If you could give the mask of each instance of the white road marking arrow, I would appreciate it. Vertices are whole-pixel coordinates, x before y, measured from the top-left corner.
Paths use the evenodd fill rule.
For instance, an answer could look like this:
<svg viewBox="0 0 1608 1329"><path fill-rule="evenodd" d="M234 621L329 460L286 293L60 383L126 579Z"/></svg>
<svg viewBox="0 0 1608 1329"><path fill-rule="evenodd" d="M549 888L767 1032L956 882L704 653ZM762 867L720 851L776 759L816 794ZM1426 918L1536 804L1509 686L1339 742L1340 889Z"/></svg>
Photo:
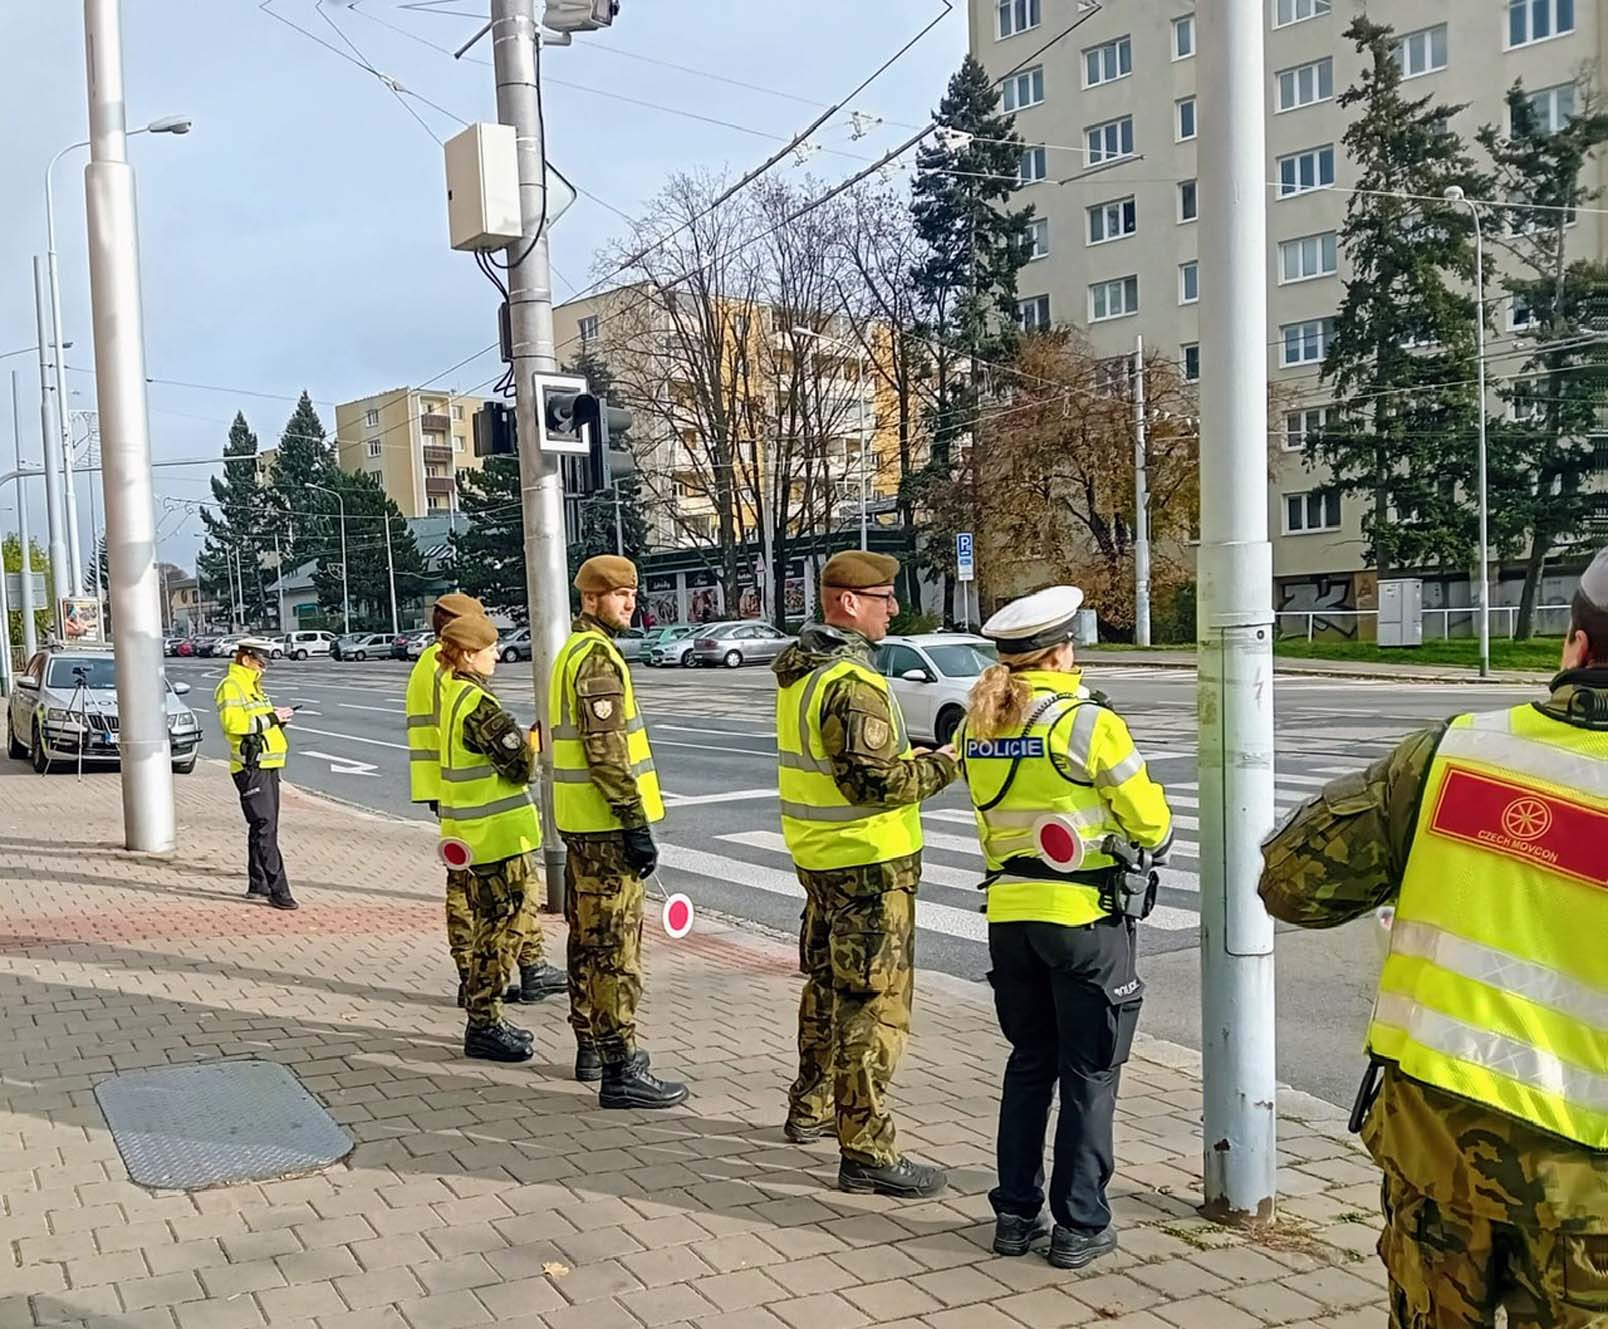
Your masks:
<svg viewBox="0 0 1608 1329"><path fill-rule="evenodd" d="M302 749L300 755L324 760L330 763L331 773L377 777L377 767L372 764L345 757L333 755L314 750Z"/></svg>

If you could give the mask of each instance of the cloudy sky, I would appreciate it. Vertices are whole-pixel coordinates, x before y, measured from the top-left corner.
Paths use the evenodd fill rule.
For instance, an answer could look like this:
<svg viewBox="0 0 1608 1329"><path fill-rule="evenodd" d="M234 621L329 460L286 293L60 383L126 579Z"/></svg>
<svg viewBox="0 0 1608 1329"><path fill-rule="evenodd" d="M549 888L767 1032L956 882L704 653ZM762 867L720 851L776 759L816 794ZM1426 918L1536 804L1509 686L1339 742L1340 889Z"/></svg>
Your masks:
<svg viewBox="0 0 1608 1329"><path fill-rule="evenodd" d="M469 121L496 118L489 49L484 41L462 62L449 57L488 11L482 0L123 0L129 126L178 113L195 119L188 137L142 135L129 141L139 192L153 450L159 459L216 456L234 411L243 409L265 446L273 443L304 386L333 431L333 402L432 378L495 340L494 294L469 257L448 249L440 142ZM584 196L553 228L555 287L560 300L594 275L593 256L673 171L700 166L738 174L762 160L858 83L943 10L943 0L625 0L614 28L544 52L549 159L600 203ZM0 199L0 356L36 343L30 256L45 249L43 173L55 151L87 136L81 8L74 0L0 0L0 124ZM846 112L817 136L823 151L791 171L833 180L851 173L925 119L966 47L962 4L851 105L886 122L856 142ZM81 174L87 152L73 152L56 168L57 218L72 409L95 408ZM203 468L156 471L162 557L190 566L199 538L200 519L178 501L209 497ZM24 460L39 458L38 365L32 351L0 360L19 375ZM496 356L482 356L441 382L467 392L498 375ZM0 495L0 531L16 527L13 488ZM10 429L0 422L0 471L15 464ZM43 535L43 495L34 483L29 521ZM361 61L418 95L398 98ZM89 549L89 486L81 481L81 522Z"/></svg>

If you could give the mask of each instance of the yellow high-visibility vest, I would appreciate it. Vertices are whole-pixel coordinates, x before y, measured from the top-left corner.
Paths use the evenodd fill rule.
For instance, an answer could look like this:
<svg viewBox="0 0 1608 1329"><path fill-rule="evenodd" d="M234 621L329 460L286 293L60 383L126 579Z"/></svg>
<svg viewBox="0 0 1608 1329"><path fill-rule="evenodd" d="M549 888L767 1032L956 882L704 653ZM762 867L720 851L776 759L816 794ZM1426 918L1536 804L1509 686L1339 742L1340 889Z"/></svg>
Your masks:
<svg viewBox="0 0 1608 1329"><path fill-rule="evenodd" d="M554 813L560 832L597 833L622 829L622 823L592 780L578 716L577 675L587 653L600 647L608 653L623 679L627 752L645 815L651 824L665 816L660 785L645 725L639 711L630 670L607 633L593 627L572 633L557 657L550 682L549 719L554 765Z"/></svg>
<svg viewBox="0 0 1608 1329"><path fill-rule="evenodd" d="M498 772L486 755L470 751L464 743L464 725L482 698L490 695L477 685L447 673L442 678L443 711L439 755L440 783L438 813L441 838L460 840L471 848L473 866L495 863L540 848L542 838L534 788L515 783Z"/></svg>
<svg viewBox="0 0 1608 1329"><path fill-rule="evenodd" d="M285 767L288 750L288 740L284 729L275 720L273 707L262 690L260 673L237 663L231 663L223 679L215 690L215 699L221 731L229 743L231 775L245 769L241 745L248 736L259 736L261 741L260 753L256 764L259 769L275 769Z"/></svg>
<svg viewBox="0 0 1608 1329"><path fill-rule="evenodd" d="M409 753L410 799L416 803L438 801L440 794L440 766L443 669L439 659L441 645L433 643L424 649L410 673L406 690L406 722Z"/></svg>
<svg viewBox="0 0 1608 1329"><path fill-rule="evenodd" d="M912 756L902 713L885 677L855 659L830 661L778 691L776 706L779 765L778 778L784 838L796 865L810 871L871 865L914 854L924 846L918 803L887 809L853 805L837 786L822 739L822 705L829 683L851 675L872 685L886 696L902 760Z"/></svg>
<svg viewBox="0 0 1608 1329"><path fill-rule="evenodd" d="M965 721L955 739L976 813L979 836L989 872L1001 874L988 887L987 914L990 922L1040 921L1080 927L1106 915L1097 884L1039 878L1006 868L1011 859L1038 859L1032 828L1041 817L1054 813L1072 820L1085 847L1080 873L1098 873L1116 863L1100 846L1109 834L1152 848L1164 843L1171 832L1171 813L1161 787L1151 780L1124 721L1114 712L1089 699L1077 673L1025 669L1016 676L1033 688L1027 723L1018 734L982 739L972 737ZM1119 818L1114 802L1127 814Z"/></svg>
<svg viewBox="0 0 1608 1329"><path fill-rule="evenodd" d="M1430 768L1396 909L1368 1038L1370 1052L1414 1079L1480 1103L1589 1148L1608 1149L1608 737L1569 725L1527 705L1510 710L1458 717L1444 734Z"/></svg>

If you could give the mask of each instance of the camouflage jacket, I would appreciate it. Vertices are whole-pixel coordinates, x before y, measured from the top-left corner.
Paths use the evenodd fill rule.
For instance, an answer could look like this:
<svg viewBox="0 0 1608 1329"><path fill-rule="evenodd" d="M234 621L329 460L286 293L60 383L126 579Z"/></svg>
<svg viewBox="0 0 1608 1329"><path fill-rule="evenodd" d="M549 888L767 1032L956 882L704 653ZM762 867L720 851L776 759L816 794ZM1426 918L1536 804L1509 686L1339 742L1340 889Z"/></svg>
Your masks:
<svg viewBox="0 0 1608 1329"><path fill-rule="evenodd" d="M1494 1221L1532 1227L1608 1233L1608 1154L1591 1152L1492 1109L1418 1082L1387 1066L1381 1092L1363 1130L1363 1141L1380 1165L1411 1188L1453 1210ZM1441 724L1405 737L1392 752L1363 771L1338 777L1299 809L1265 844L1260 894L1273 917L1307 928L1328 928L1365 915L1395 899L1413 842L1422 790L1445 725ZM1560 676L1541 710L1564 723L1580 723L1574 711L1593 699L1608 705L1608 669Z"/></svg>
<svg viewBox="0 0 1608 1329"><path fill-rule="evenodd" d="M888 808L918 803L941 791L956 778L958 767L952 757L931 751L907 759L901 756L900 727L895 725L887 694L875 686L852 676L835 680L823 690L821 706L821 737L838 789L850 802L863 807ZM797 642L780 655L772 667L781 687L789 686L820 666L851 657L874 669L875 647L869 639L850 629L813 623L803 629ZM854 890L914 889L920 877L919 853L868 867L845 870L856 878L854 884L838 883ZM840 880L845 871L822 874Z"/></svg>
<svg viewBox="0 0 1608 1329"><path fill-rule="evenodd" d="M594 645L582 658L576 673L576 690L588 700L611 699L612 706L583 705L575 707L591 779L625 829L645 827L649 824L632 769L627 740L627 719L624 699L626 682L611 655ZM572 632L600 631L612 639L617 630L590 615L582 614L572 622ZM599 719L597 711L605 711L605 718Z"/></svg>
<svg viewBox="0 0 1608 1329"><path fill-rule="evenodd" d="M486 677L467 671L455 671L455 677L474 684L486 693L464 721L464 745L469 751L485 756L500 776L516 784L525 785L532 779L535 767L535 753L531 745L528 732L498 701Z"/></svg>

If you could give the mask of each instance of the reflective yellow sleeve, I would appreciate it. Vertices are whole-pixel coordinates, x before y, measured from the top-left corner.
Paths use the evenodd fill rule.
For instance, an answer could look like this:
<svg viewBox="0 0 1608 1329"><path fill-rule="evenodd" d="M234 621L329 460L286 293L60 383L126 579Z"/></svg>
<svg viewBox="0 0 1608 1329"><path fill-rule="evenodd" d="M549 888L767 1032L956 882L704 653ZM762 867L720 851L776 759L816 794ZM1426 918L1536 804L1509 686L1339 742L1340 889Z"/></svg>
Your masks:
<svg viewBox="0 0 1608 1329"><path fill-rule="evenodd" d="M1114 818L1133 842L1145 848L1157 848L1169 841L1172 831L1172 815L1163 788L1150 777L1142 754L1137 750L1127 726L1118 714L1101 707L1089 745L1088 772L1100 796L1107 804Z"/></svg>

